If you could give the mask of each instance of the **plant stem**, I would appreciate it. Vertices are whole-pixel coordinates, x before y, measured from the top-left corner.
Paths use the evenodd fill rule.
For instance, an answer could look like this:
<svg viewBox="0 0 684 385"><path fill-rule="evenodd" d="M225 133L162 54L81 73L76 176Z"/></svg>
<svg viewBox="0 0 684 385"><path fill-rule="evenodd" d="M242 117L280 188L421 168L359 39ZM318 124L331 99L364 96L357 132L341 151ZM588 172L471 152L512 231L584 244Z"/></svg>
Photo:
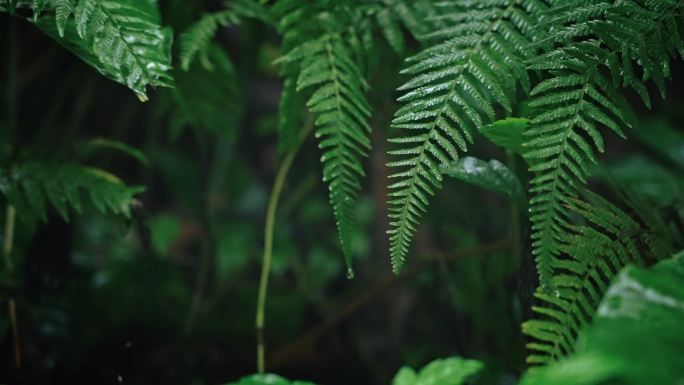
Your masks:
<svg viewBox="0 0 684 385"><path fill-rule="evenodd" d="M312 119L308 119L304 128L298 145L285 155L277 172L269 200L266 217L264 233L264 247L258 293L255 324L257 340L257 367L258 373L263 374L265 370L264 324L265 316L265 308L272 255L275 218L278 202L289 170L301 144L313 127Z"/></svg>
<svg viewBox="0 0 684 385"><path fill-rule="evenodd" d="M15 222L16 211L12 205L7 205L6 214L6 223L3 246L3 253L6 267L10 280L11 285L14 286L14 266L11 257L13 246ZM15 367L18 371L21 367L21 356L16 307L16 302L13 294L10 294L8 300L8 307L14 344Z"/></svg>

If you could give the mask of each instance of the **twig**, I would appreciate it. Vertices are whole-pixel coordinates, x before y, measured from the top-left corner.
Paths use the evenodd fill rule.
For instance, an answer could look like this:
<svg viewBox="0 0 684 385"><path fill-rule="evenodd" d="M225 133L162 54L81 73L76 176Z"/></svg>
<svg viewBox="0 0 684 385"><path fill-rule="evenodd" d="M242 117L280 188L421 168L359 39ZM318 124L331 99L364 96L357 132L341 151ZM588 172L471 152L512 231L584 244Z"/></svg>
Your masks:
<svg viewBox="0 0 684 385"><path fill-rule="evenodd" d="M462 249L449 254L420 261L399 275L388 273L367 290L363 292L343 306L339 312L285 346L269 357L269 361L276 367L292 356L312 345L317 339L363 307L391 287L399 283L410 279L435 262L441 260L446 261L474 255L485 254L509 248L512 242L507 238L485 245Z"/></svg>

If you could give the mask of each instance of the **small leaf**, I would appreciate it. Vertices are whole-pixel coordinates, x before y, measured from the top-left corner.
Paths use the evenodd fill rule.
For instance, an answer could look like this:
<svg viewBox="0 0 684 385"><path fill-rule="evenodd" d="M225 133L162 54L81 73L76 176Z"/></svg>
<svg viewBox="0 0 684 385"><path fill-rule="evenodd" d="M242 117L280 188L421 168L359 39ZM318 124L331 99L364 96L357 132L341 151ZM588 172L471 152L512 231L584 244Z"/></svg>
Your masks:
<svg viewBox="0 0 684 385"><path fill-rule="evenodd" d="M274 374L267 373L265 374L256 374L248 376L242 378L236 382L232 382L225 385L316 385L312 383L305 381L296 381L292 382L284 378Z"/></svg>
<svg viewBox="0 0 684 385"><path fill-rule="evenodd" d="M482 128L481 133L488 139L498 146L522 156L524 154L523 145L524 141L523 134L528 124L529 120L525 118L504 118Z"/></svg>
<svg viewBox="0 0 684 385"><path fill-rule="evenodd" d="M515 174L502 163L496 160L485 161L474 157L465 157L451 163L443 168L443 173L456 178L470 184L504 195L521 209L525 209L527 205L527 200L521 183Z"/></svg>
<svg viewBox="0 0 684 385"><path fill-rule="evenodd" d="M391 385L459 385L463 384L471 377L479 372L484 366L482 362L476 360L464 359L457 356L433 361L427 365L417 373L412 369L408 367L402 367L395 376Z"/></svg>

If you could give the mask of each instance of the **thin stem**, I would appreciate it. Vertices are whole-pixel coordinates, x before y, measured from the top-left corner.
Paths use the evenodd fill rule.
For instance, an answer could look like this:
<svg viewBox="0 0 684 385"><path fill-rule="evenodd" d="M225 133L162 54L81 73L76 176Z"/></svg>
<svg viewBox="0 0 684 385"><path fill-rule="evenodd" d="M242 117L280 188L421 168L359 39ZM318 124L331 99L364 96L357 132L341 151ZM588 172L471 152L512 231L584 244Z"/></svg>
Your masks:
<svg viewBox="0 0 684 385"><path fill-rule="evenodd" d="M12 205L8 205L6 211L6 223L3 247L3 253L6 267L12 286L14 279L14 266L11 257L13 246L15 222L16 211ZM13 294L10 294L8 300L8 309L10 317L11 327L13 337L14 345L15 366L18 371L21 367L21 353L17 319L16 302Z"/></svg>
<svg viewBox="0 0 684 385"><path fill-rule="evenodd" d="M284 186L287 175L300 146L297 146L288 153L284 158L277 172L268 205L267 210L264 233L264 248L262 260L262 267L260 276L255 323L257 339L257 365L258 373L263 374L265 370L264 324L265 314L265 308L268 286L269 275L272 256L275 216L280 195ZM309 119L302 133L300 144L308 134L313 126L313 122Z"/></svg>

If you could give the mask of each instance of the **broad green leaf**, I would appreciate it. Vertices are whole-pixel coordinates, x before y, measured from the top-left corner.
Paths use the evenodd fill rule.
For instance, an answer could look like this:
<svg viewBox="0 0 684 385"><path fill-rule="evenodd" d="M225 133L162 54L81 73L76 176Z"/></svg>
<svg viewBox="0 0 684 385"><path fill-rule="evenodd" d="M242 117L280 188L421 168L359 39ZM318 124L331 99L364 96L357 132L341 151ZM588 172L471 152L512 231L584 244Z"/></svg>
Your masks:
<svg viewBox="0 0 684 385"><path fill-rule="evenodd" d="M497 121L482 128L480 132L488 139L501 148L511 151L521 156L524 154L523 145L524 141L523 134L528 124L529 120L525 118L507 118Z"/></svg>
<svg viewBox="0 0 684 385"><path fill-rule="evenodd" d="M527 199L521 183L515 174L506 166L497 160L490 160L489 162L473 157L463 157L443 167L443 173L468 183L503 195L509 199L519 207L525 209L527 205Z"/></svg>
<svg viewBox="0 0 684 385"><path fill-rule="evenodd" d="M476 374L483 368L484 364L481 361L465 359L458 357L451 357L449 358L435 360L427 365L417 373L412 369L408 367L402 367L395 376L391 385L460 385L465 383L468 379Z"/></svg>
<svg viewBox="0 0 684 385"><path fill-rule="evenodd" d="M268 374L256 374L248 376L242 378L236 382L232 382L225 385L316 385L312 383L305 381L290 381L284 378L274 374L266 373Z"/></svg>
<svg viewBox="0 0 684 385"><path fill-rule="evenodd" d="M575 354L569 358L531 372L523 378L520 385L580 385L601 384L608 380L613 384L678 384L684 382L684 355L681 350L684 345L684 334L682 328L684 319L684 250L676 255L650 268L627 267L618 276L608 290L597 311L593 323L580 334Z"/></svg>

